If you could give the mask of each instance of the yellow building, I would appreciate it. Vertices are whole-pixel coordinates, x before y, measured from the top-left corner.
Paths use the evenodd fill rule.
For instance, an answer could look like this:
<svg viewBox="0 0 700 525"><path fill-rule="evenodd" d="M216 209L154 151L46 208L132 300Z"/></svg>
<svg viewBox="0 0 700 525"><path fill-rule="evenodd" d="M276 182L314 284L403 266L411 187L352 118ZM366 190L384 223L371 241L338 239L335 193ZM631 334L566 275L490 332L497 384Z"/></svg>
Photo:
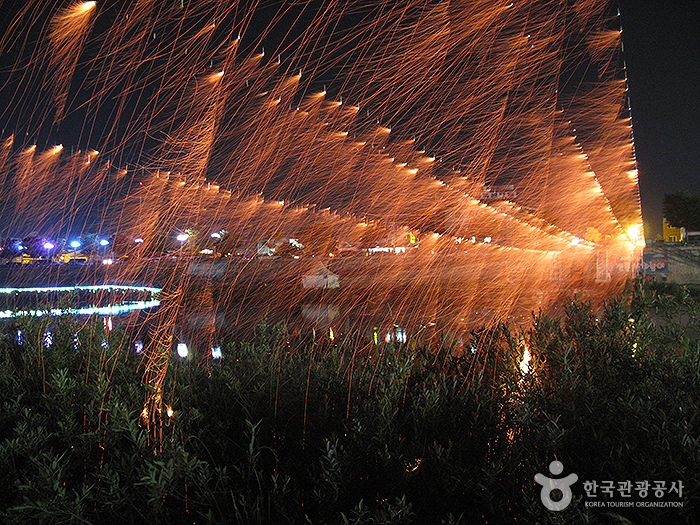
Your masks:
<svg viewBox="0 0 700 525"><path fill-rule="evenodd" d="M685 229L681 227L682 228L678 228L671 226L664 218L663 223L663 240L666 242L683 242L685 235Z"/></svg>

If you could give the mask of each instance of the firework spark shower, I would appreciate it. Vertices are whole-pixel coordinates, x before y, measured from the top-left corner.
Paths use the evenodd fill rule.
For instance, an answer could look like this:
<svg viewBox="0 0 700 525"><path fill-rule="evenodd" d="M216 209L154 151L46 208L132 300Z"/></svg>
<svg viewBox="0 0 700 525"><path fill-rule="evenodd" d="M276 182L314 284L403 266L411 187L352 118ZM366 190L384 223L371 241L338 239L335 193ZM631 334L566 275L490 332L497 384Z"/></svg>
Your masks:
<svg viewBox="0 0 700 525"><path fill-rule="evenodd" d="M254 254L262 241L274 249L291 237L304 245L303 258L269 262L229 258L225 286L206 288L194 309L230 302L241 312L261 301L289 314L306 307L314 320L397 326L457 326L512 317L519 309L546 308L588 284L609 294L632 270L641 230L641 214L618 17L610 2L598 0L361 2L328 0L288 3L183 0L82 3L32 0L16 5L3 4L0 171L3 236L20 236L33 232L66 240L87 232L108 232L128 258L113 270L115 280L134 281L158 273L168 296L159 313L162 326L172 323L192 281L185 255L197 254L209 241L215 251ZM340 274L340 288L310 310L301 278L314 270ZM170 251L176 258L175 270L153 256ZM157 330L154 345L174 336L165 328ZM383 248L383 255L364 256L368 248ZM342 246L354 257L337 258ZM265 296L257 289L273 282ZM220 251L222 234L230 247Z"/></svg>

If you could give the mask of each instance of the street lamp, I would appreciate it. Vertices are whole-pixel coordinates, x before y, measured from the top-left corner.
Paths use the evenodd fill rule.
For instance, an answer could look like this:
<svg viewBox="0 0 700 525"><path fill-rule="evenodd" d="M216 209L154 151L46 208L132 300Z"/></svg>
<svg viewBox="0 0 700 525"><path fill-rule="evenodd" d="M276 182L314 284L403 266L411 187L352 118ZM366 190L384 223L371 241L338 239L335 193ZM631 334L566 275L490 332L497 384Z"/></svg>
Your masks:
<svg viewBox="0 0 700 525"><path fill-rule="evenodd" d="M113 260L113 256L109 255L111 254L106 254L107 258L102 260L102 264L108 265L112 264ZM98 244L102 247L106 247L110 245L110 241L106 239L101 239Z"/></svg>
<svg viewBox="0 0 700 525"><path fill-rule="evenodd" d="M55 246L54 244L48 241L43 244L43 247L46 251L47 249L47 259L50 261L52 259L49 254L54 248Z"/></svg>
<svg viewBox="0 0 700 525"><path fill-rule="evenodd" d="M71 242L70 245L73 249L73 256L72 260L75 265L76 256L76 252L77 250L81 245L81 243L79 241L75 240Z"/></svg>
<svg viewBox="0 0 700 525"><path fill-rule="evenodd" d="M181 243L180 248L180 252L179 257L182 258L182 254L184 243L189 239L189 235L185 233L182 233L177 235L176 239Z"/></svg>
<svg viewBox="0 0 700 525"><path fill-rule="evenodd" d="M177 353L179 357L184 359L188 357L189 351L187 344L183 342L178 342L177 347Z"/></svg>

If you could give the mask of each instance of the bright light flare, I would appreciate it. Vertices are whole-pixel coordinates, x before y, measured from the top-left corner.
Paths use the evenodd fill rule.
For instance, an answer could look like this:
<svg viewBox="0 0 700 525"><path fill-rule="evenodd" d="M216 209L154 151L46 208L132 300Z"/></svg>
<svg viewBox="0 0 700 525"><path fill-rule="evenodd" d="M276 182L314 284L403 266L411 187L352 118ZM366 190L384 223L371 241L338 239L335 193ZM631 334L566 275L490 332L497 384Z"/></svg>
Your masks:
<svg viewBox="0 0 700 525"><path fill-rule="evenodd" d="M519 365L521 373L525 375L529 373L531 369L530 365L531 361L531 357L530 354L529 349L525 348L522 359Z"/></svg>
<svg viewBox="0 0 700 525"><path fill-rule="evenodd" d="M96 6L96 2L94 1L87 1L89 2L84 2L77 7L77 11L80 12L84 12L94 8Z"/></svg>
<svg viewBox="0 0 700 525"><path fill-rule="evenodd" d="M633 245L637 246L644 245L645 242L641 233L642 229L639 224L633 224L627 228L626 233L627 236Z"/></svg>

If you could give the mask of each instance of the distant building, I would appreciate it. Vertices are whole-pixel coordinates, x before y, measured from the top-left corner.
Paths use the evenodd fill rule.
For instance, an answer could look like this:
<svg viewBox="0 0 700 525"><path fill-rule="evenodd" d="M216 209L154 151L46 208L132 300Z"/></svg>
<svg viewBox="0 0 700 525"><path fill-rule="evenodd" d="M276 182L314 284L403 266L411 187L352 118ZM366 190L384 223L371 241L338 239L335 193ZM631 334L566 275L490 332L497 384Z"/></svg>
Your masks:
<svg viewBox="0 0 700 525"><path fill-rule="evenodd" d="M325 267L322 262L318 262L313 269L302 277L302 285L304 289L315 288L326 289L339 288L339 279L338 275L333 273Z"/></svg>
<svg viewBox="0 0 700 525"><path fill-rule="evenodd" d="M507 200L511 200L517 196L517 191L513 184L507 185L484 185L481 195L481 201Z"/></svg>
<svg viewBox="0 0 700 525"><path fill-rule="evenodd" d="M687 243L696 244L700 243L700 231L685 231L685 240Z"/></svg>
<svg viewBox="0 0 700 525"><path fill-rule="evenodd" d="M283 240L270 239L265 240L258 240L257 245L257 254L270 256L274 255L278 248L283 244Z"/></svg>
<svg viewBox="0 0 700 525"><path fill-rule="evenodd" d="M685 233L685 228L682 227L678 228L672 226L668 223L666 219L663 219L663 240L666 242L683 242L686 236Z"/></svg>

